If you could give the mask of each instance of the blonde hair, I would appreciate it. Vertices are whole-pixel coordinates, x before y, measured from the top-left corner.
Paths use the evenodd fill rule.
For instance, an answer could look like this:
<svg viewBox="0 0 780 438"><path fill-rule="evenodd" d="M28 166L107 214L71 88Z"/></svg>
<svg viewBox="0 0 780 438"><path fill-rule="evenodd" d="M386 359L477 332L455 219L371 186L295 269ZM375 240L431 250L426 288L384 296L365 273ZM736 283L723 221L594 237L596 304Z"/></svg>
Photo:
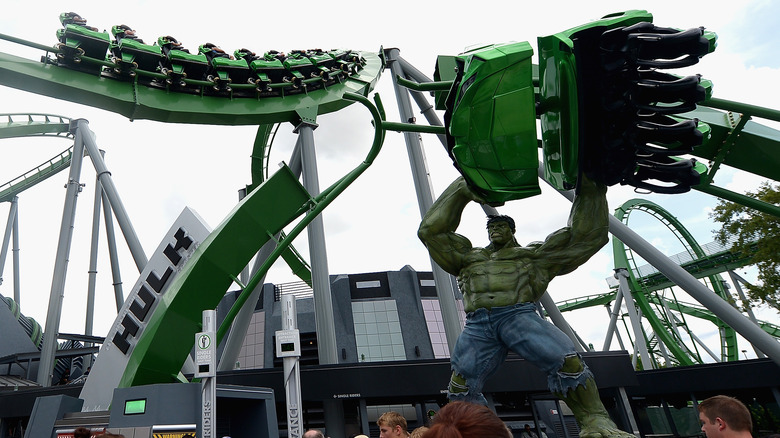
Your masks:
<svg viewBox="0 0 780 438"><path fill-rule="evenodd" d="M421 426L416 428L411 432L410 437L411 438L422 438L425 433L429 428L425 426Z"/></svg>
<svg viewBox="0 0 780 438"><path fill-rule="evenodd" d="M400 414L394 411L386 412L379 417L376 423L379 427L386 425L394 429L396 426L400 426L405 433L407 430L407 422L405 418Z"/></svg>

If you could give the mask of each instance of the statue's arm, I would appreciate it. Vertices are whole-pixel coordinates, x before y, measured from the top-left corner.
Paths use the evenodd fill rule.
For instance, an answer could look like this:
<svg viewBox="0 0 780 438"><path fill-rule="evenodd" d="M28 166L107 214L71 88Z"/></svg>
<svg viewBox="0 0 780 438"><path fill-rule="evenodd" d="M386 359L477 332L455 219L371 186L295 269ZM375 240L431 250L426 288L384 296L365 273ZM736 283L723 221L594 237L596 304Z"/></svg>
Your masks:
<svg viewBox="0 0 780 438"><path fill-rule="evenodd" d="M457 275L463 266L464 257L472 248L471 242L465 237L455 232L460 222L463 210L470 201L480 202L481 198L471 191L463 177L459 177L439 196L425 215L418 230L418 236L425 245L434 261L443 269L450 274Z"/></svg>
<svg viewBox="0 0 780 438"><path fill-rule="evenodd" d="M540 247L537 252L537 260L547 275L547 281L558 275L563 275L571 272L584 263L608 242L608 224L609 212L606 197L606 186L600 183L595 183L583 175L574 200L568 222L567 227L551 234Z"/></svg>

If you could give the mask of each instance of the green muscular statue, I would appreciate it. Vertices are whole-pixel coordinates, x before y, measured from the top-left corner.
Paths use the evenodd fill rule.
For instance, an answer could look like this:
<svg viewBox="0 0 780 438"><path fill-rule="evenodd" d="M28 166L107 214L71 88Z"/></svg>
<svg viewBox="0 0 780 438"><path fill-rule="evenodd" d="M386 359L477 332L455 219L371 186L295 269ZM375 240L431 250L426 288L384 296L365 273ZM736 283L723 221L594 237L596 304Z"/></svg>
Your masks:
<svg viewBox="0 0 780 438"><path fill-rule="evenodd" d="M491 216L487 225L490 243L486 248L475 248L467 238L456 233L464 207L471 201L484 204L484 200L470 188L462 177L454 181L441 195L423 218L418 234L433 258L444 270L457 277L467 315L466 324L451 355L452 376L449 386L449 398L486 404L482 391L485 380L497 371L510 349L547 373L549 390L564 400L572 410L581 429L580 436L584 438L634 437L616 428L601 402L593 375L577 352L571 340L556 327L538 316L534 302L540 298L554 277L572 272L608 242L608 211L605 186L593 182L582 176L567 226L549 235L543 243L523 247L515 240L515 223L509 216Z"/></svg>

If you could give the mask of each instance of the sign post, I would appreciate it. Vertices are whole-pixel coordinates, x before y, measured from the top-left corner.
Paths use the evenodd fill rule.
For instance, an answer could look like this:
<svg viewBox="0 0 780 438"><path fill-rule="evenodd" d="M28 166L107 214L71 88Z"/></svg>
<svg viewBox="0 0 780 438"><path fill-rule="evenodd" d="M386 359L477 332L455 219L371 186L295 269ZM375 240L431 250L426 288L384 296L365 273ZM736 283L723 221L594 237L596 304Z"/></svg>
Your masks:
<svg viewBox="0 0 780 438"><path fill-rule="evenodd" d="M214 438L216 429L216 316L216 310L204 310L202 320L203 332L196 333L195 337L196 367L195 378L202 378L202 413L201 430L199 436L205 438Z"/></svg>
<svg viewBox="0 0 780 438"><path fill-rule="evenodd" d="M300 371L299 367L300 349L300 336L297 327L297 316L294 296L289 294L281 296L282 310L282 330L275 332L276 340L276 353L277 357L283 358L284 379L286 393L288 432L288 438L300 438L302 434L303 423L301 407L302 407L300 384Z"/></svg>

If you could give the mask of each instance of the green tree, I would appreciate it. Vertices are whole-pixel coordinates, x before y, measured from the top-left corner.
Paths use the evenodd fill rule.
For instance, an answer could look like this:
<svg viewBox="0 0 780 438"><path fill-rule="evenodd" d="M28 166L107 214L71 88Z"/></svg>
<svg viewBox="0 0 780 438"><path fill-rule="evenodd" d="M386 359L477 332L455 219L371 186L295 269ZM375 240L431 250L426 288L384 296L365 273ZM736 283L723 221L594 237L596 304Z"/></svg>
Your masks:
<svg viewBox="0 0 780 438"><path fill-rule="evenodd" d="M753 302L767 304L780 312L780 218L766 213L759 212L743 205L721 200L710 215L714 221L724 224L720 230L714 230L715 240L725 245L729 242L733 242L732 251L751 256L751 263L757 267L760 285L748 285L748 298ZM758 190L754 193L748 191L747 196L775 205L780 206L780 185L774 185L768 181L761 184Z"/></svg>

